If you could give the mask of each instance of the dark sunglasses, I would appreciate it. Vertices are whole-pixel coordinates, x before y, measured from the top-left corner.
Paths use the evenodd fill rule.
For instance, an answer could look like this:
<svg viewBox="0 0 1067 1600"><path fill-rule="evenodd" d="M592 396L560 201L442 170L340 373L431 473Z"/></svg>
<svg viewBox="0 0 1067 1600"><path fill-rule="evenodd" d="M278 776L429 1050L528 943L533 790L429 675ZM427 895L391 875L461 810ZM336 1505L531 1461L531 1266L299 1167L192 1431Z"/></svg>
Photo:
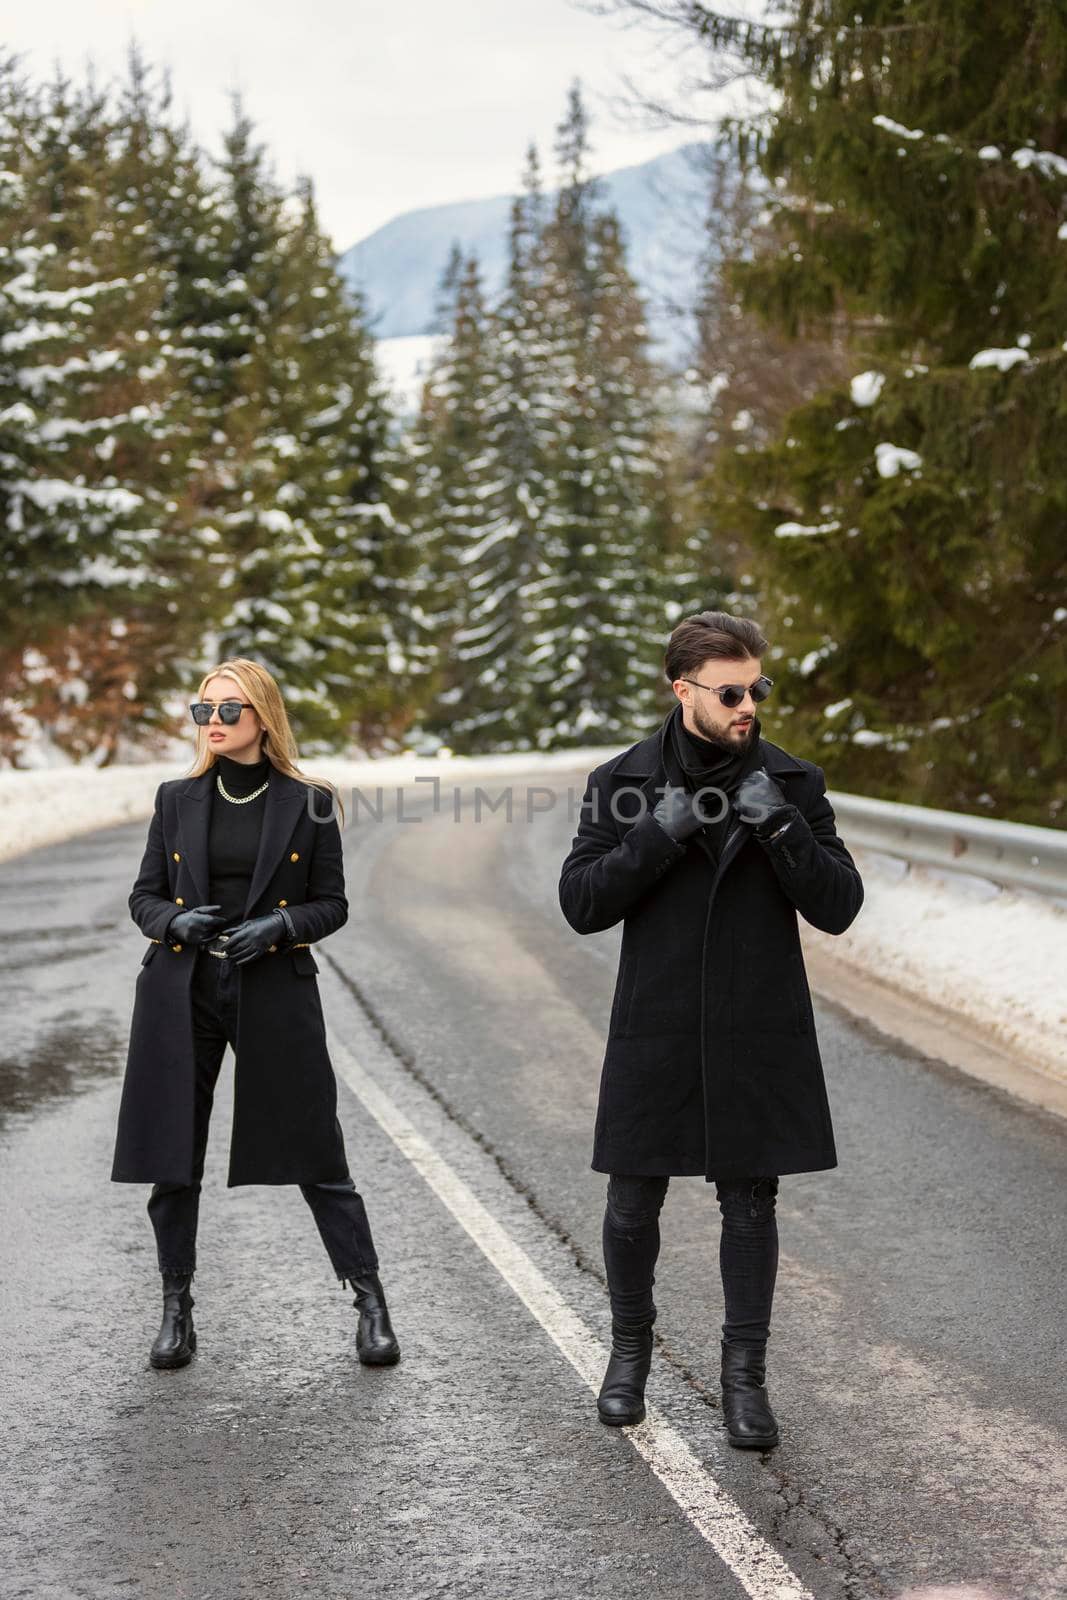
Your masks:
<svg viewBox="0 0 1067 1600"><path fill-rule="evenodd" d="M743 702L746 693L750 693L754 702L760 702L768 696L773 686L773 680L765 675L761 675L751 686L732 684L718 687L701 684L696 680L685 678L683 680L718 694L722 705L727 708L735 708Z"/></svg>
<svg viewBox="0 0 1067 1600"><path fill-rule="evenodd" d="M219 717L222 723L232 725L238 722L244 708L251 708L251 703L228 700L218 704ZM190 709L194 722L199 725L209 724L213 712L216 708L213 702L204 701L190 704Z"/></svg>

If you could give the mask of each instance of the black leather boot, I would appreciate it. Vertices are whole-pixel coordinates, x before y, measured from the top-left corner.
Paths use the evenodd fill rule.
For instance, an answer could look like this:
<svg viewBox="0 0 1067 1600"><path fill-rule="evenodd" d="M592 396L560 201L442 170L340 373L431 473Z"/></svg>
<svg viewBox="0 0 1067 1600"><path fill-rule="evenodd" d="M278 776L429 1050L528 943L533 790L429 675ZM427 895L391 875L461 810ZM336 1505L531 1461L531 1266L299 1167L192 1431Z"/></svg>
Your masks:
<svg viewBox="0 0 1067 1600"><path fill-rule="evenodd" d="M192 1316L192 1308L195 1303L190 1289L192 1274L163 1274L163 1314L160 1329L152 1345L149 1358L151 1366L158 1369L169 1369L183 1367L189 1363L196 1348L197 1341Z"/></svg>
<svg viewBox="0 0 1067 1600"><path fill-rule="evenodd" d="M769 1449L779 1443L778 1426L770 1406L765 1385L765 1364L766 1344L755 1346L728 1344L722 1339L721 1395L723 1416L730 1444L740 1448Z"/></svg>
<svg viewBox="0 0 1067 1600"><path fill-rule="evenodd" d="M400 1348L391 1324L384 1293L378 1274L375 1272L347 1280L356 1292L353 1304L360 1311L356 1342L358 1358L365 1365L392 1365L400 1359Z"/></svg>
<svg viewBox="0 0 1067 1600"><path fill-rule="evenodd" d="M602 1422L610 1426L622 1426L640 1423L645 1417L644 1393L651 1362L653 1342L651 1322L636 1328L621 1327L613 1321L611 1354L597 1402L598 1413Z"/></svg>

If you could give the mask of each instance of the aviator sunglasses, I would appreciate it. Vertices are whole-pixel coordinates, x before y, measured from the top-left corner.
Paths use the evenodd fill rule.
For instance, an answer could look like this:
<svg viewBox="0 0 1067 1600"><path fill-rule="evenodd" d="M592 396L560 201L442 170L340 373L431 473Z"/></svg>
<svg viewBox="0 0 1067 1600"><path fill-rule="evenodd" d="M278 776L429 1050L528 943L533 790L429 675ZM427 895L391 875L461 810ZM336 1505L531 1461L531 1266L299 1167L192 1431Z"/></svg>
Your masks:
<svg viewBox="0 0 1067 1600"><path fill-rule="evenodd" d="M251 707L251 703L234 700L227 700L218 704L219 717L222 723L232 725L238 722L244 708ZM204 701L190 704L190 709L194 722L199 725L209 724L215 706L214 702Z"/></svg>
<svg viewBox="0 0 1067 1600"><path fill-rule="evenodd" d="M701 684L696 680L686 678L682 680L718 694L722 706L732 709L740 705L747 692L751 694L753 701L758 703L767 697L773 686L773 680L766 675L762 675L749 686L733 684L718 687Z"/></svg>

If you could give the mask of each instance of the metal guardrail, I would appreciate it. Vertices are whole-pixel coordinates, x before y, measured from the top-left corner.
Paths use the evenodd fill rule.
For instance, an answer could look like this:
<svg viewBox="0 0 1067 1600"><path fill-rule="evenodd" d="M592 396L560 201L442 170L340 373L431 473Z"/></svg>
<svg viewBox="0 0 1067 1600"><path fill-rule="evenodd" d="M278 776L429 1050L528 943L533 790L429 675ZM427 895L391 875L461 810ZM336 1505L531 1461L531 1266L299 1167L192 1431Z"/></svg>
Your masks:
<svg viewBox="0 0 1067 1600"><path fill-rule="evenodd" d="M845 845L875 850L911 861L984 878L1009 888L1021 888L1067 901L1067 831L990 819L832 791L827 791Z"/></svg>

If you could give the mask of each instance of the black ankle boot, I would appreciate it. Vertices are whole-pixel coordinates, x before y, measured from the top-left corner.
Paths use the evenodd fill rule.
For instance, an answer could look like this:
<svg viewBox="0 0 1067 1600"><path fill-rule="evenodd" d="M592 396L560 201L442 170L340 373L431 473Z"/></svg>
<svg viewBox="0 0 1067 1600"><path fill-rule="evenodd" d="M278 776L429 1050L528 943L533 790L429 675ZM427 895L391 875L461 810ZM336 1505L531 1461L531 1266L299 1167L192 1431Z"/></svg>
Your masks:
<svg viewBox="0 0 1067 1600"><path fill-rule="evenodd" d="M611 1426L622 1426L640 1423L645 1417L644 1390L650 1368L653 1343L651 1322L636 1328L621 1327L613 1321L611 1354L597 1402L598 1413L602 1421Z"/></svg>
<svg viewBox="0 0 1067 1600"><path fill-rule="evenodd" d="M723 1415L730 1444L740 1448L770 1449L779 1443L778 1426L770 1406L765 1385L765 1361L766 1345L750 1346L728 1344L722 1339L721 1399Z"/></svg>
<svg viewBox="0 0 1067 1600"><path fill-rule="evenodd" d="M375 1272L347 1280L356 1292L353 1304L360 1310L356 1341L358 1358L365 1365L393 1365L400 1357L400 1348L391 1324L384 1293L378 1274Z"/></svg>
<svg viewBox="0 0 1067 1600"><path fill-rule="evenodd" d="M189 1363L196 1348L197 1341L192 1316L192 1308L195 1303L190 1289L192 1274L162 1274L164 1302L161 1326L151 1348L149 1358L151 1366L158 1369L169 1369L183 1367Z"/></svg>

